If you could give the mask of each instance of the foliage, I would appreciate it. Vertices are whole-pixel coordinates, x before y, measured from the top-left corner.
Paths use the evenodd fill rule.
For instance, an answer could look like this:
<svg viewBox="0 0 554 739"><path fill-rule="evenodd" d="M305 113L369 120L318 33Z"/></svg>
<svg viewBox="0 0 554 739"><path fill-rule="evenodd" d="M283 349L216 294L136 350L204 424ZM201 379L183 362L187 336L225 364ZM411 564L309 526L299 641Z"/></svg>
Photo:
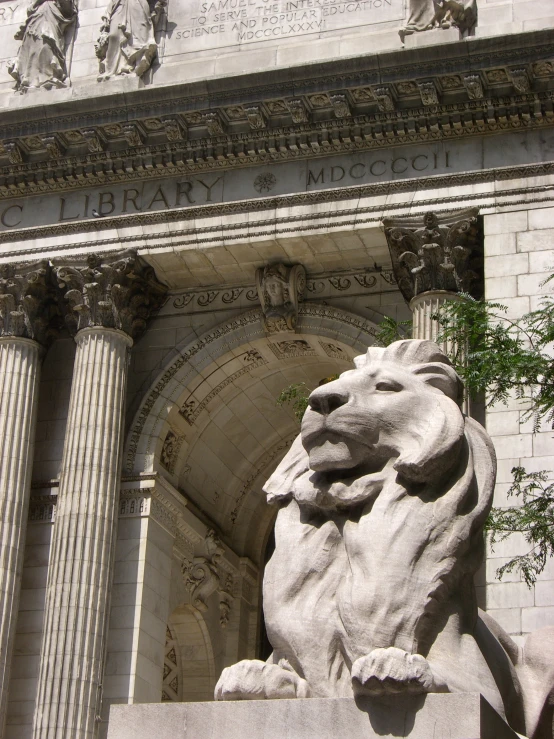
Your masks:
<svg viewBox="0 0 554 739"><path fill-rule="evenodd" d="M282 390L276 401L279 406L286 404L290 404L292 406L296 419L300 423L305 412L308 406L308 402L311 391L305 382L292 384ZM320 386L339 378L339 374L333 374L323 379L317 384Z"/></svg>
<svg viewBox="0 0 554 739"><path fill-rule="evenodd" d="M282 390L277 399L277 405L282 406L286 404L290 404L294 412L296 419L300 423L304 414L304 413L308 406L308 399L311 392L305 382L294 383Z"/></svg>
<svg viewBox="0 0 554 739"><path fill-rule="evenodd" d="M490 533L491 547L498 541L502 541L515 532L521 532L530 548L526 554L515 556L497 570L497 576L500 580L504 574L519 570L526 584L531 587L546 564L547 559L554 554L554 482L547 482L548 473L544 471L529 474L522 466L512 468L513 482L508 492L508 496L515 495L523 501L521 505L508 508L493 508L487 522L487 528Z"/></svg>
<svg viewBox="0 0 554 739"><path fill-rule="evenodd" d="M527 407L523 414L523 421L533 416L535 432L539 429L541 421L554 422L554 364L546 349L554 339L554 299L544 298L539 309L525 315L517 322L507 318L507 308L501 304L475 300L468 295L462 295L463 300L446 302L435 317L442 329L438 341L444 341L452 346L451 358L471 397L475 398L486 393L488 407L500 402L506 403L512 392L518 398L527 400Z"/></svg>
<svg viewBox="0 0 554 739"><path fill-rule="evenodd" d="M396 341L411 337L412 321L408 320L402 321L397 321L393 318L389 316L385 316L379 325L379 329L375 338L382 346L386 347Z"/></svg>
<svg viewBox="0 0 554 739"><path fill-rule="evenodd" d="M437 341L449 343L452 361L472 398L486 397L486 404L489 408L499 402L506 404L512 394L526 403L521 415L521 420L533 419L533 428L536 433L545 422L554 427L554 362L549 352L554 338L554 300L550 297L543 298L538 309L526 314L516 322L508 318L506 307L499 303L475 300L468 295L462 295L462 300L446 302L435 317L442 329ZM487 522L492 544L503 540L513 533L521 533L530 548L526 554L515 556L497 570L497 578L513 571L519 571L526 584L530 587L544 568L548 557L554 554L554 482L548 483L549 471L528 472L522 467L514 467L512 471L513 481L507 495L521 499L521 504L505 508L493 508Z"/></svg>

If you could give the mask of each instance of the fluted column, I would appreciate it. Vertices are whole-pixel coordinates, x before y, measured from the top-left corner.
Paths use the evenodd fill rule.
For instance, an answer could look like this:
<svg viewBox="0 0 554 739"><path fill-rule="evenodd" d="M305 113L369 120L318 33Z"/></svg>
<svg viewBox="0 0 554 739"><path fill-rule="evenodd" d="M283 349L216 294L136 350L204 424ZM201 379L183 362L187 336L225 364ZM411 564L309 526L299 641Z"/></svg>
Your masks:
<svg viewBox="0 0 554 739"><path fill-rule="evenodd" d="M48 265L41 263L30 265L2 265L0 269L0 736L2 736L6 717L8 690L19 599L32 470L40 364L43 349L40 342L46 343L54 330L52 318L56 311L55 300Z"/></svg>
<svg viewBox="0 0 554 739"><path fill-rule="evenodd" d="M460 300L459 294L444 290L434 290L425 292L413 297L409 304L412 311L412 338L430 340L438 343L443 351L449 356L451 348L450 342L443 341L437 342L441 332L439 324L433 317L447 301Z"/></svg>
<svg viewBox="0 0 554 739"><path fill-rule="evenodd" d="M65 439L56 516L53 530L34 730L34 739L93 739L97 734L97 719L99 714L115 543L128 356L133 339L144 326L150 311L159 307L163 289L153 281L151 272L132 253L114 260L103 260L94 256L88 258L86 265L74 267L56 266L55 273L71 308L67 323L76 331L77 347Z"/></svg>

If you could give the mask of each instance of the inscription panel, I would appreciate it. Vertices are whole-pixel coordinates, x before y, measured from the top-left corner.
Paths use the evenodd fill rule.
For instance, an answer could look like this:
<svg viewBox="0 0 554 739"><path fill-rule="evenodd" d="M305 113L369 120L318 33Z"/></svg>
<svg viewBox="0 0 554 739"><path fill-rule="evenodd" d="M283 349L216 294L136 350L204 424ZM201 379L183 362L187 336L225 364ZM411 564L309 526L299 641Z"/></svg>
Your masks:
<svg viewBox="0 0 554 739"><path fill-rule="evenodd" d="M510 146L510 164L514 166L554 161L554 132L545 130L489 137L355 153L287 163L219 172L152 180L79 190L71 192L0 201L0 232L16 232L26 228L155 212L171 211L213 204L275 197L322 190L390 182L410 179L415 193L419 188L418 179L465 172L472 172L506 166L505 149ZM264 188L259 187L260 177L266 184Z"/></svg>
<svg viewBox="0 0 554 739"><path fill-rule="evenodd" d="M172 1L168 14L172 31L167 35L165 55L181 54L224 46L234 46L272 40L282 39L392 21L401 21L404 16L404 0L191 0L186 2Z"/></svg>

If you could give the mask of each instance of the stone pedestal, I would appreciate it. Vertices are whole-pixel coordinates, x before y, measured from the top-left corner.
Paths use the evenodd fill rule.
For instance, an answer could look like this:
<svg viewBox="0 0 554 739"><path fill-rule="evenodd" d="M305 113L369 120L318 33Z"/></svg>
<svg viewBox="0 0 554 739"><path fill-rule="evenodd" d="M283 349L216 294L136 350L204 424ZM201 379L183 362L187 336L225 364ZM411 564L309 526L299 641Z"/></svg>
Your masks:
<svg viewBox="0 0 554 739"><path fill-rule="evenodd" d="M101 687L115 536L128 356L132 339L122 331L97 327L80 330L76 337L77 347L59 490L56 518L53 533L46 599L44 630L39 677L39 687L33 737L44 739L92 739L96 734L97 716Z"/></svg>
<svg viewBox="0 0 554 739"><path fill-rule="evenodd" d="M393 696L381 699L363 699L357 703L352 699L329 699L246 701L229 702L116 705L111 707L108 739L231 739L243 739L250 736L259 739L382 739L389 737L405 737L411 739L517 739L517 735L479 693L458 693L454 694L430 694L426 696Z"/></svg>
<svg viewBox="0 0 554 739"><path fill-rule="evenodd" d="M18 337L0 338L0 697L0 735L4 726L8 693L9 670L13 648L22 568L26 525L29 501L39 372L40 346L36 341Z"/></svg>

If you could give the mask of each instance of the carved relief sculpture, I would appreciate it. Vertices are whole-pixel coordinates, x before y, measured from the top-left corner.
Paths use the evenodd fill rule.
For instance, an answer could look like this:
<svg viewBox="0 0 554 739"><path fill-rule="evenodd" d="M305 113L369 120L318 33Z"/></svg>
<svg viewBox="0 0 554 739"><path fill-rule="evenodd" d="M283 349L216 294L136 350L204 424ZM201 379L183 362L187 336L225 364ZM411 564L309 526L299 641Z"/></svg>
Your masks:
<svg viewBox="0 0 554 739"><path fill-rule="evenodd" d="M550 736L540 728L552 726L554 679L554 627L531 634L521 650L491 617L477 609L473 578L483 559L483 527L492 503L496 464L492 442L481 425L461 412L462 382L436 343L404 339L384 348L371 348L354 362L357 368L312 391L300 435L264 488L269 502L279 506L275 529L276 549L265 570L263 589L265 623L274 651L268 661L246 660L224 670L216 687L216 700L372 696L395 693L479 692L516 732L534 739Z"/></svg>
<svg viewBox="0 0 554 739"><path fill-rule="evenodd" d="M156 0L153 9L147 0L110 0L106 13L102 18L103 22L95 49L99 62L99 81L105 81L116 75L135 74L139 78L149 69L157 53L157 45L154 37L156 26L166 4L166 0Z"/></svg>
<svg viewBox="0 0 554 739"><path fill-rule="evenodd" d="M478 229L477 209L468 209L452 214L437 214L430 212L419 218L384 219L383 224L390 251L393 269L398 286L407 302L417 295L430 290L443 290L456 293L466 292L481 298L482 288L479 276L482 272L483 251Z"/></svg>
<svg viewBox="0 0 554 739"><path fill-rule="evenodd" d="M200 611L204 612L208 610L207 600L220 586L220 577L218 571L218 565L223 554L224 550L216 533L211 529L206 532L205 543L207 556L194 557L193 561L185 560L182 564L181 568L185 584L191 595L191 604Z"/></svg>
<svg viewBox="0 0 554 739"><path fill-rule="evenodd" d="M16 39L22 41L16 57L8 63L8 71L16 81L15 89L22 93L32 88L49 89L53 87L65 87L67 78L66 53L66 32L77 16L77 8L75 0L33 0L27 10L27 18L15 35Z"/></svg>
<svg viewBox="0 0 554 739"><path fill-rule="evenodd" d="M406 36L417 32L438 29L458 28L462 34L466 34L475 26L477 18L477 7L476 0L409 0L408 19L406 25L399 31L402 41Z"/></svg>
<svg viewBox="0 0 554 739"><path fill-rule="evenodd" d="M267 333L273 333L283 331L294 331L296 327L299 302L303 296L306 284L305 271L301 264L288 267L283 264L274 264L256 270L256 282L258 294L264 315L264 323Z"/></svg>

